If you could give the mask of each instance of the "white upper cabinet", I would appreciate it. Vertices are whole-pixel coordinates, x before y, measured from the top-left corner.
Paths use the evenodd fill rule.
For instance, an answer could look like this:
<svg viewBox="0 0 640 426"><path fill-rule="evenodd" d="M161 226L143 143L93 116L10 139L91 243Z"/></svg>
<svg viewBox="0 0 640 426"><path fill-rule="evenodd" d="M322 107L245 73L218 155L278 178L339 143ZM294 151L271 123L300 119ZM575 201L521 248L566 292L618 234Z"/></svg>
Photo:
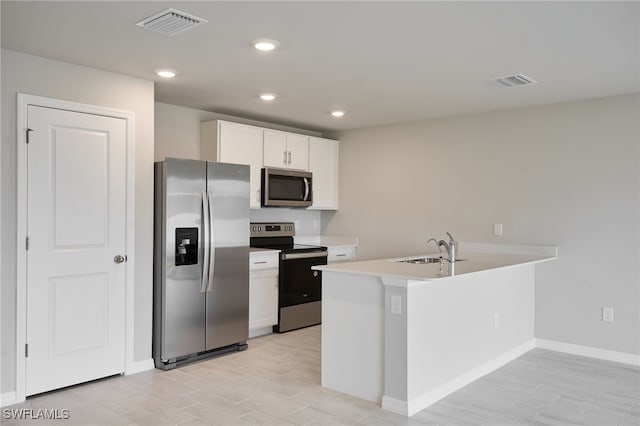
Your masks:
<svg viewBox="0 0 640 426"><path fill-rule="evenodd" d="M304 135L295 134L272 130L264 129L264 159L263 163L265 167L288 168L302 170L309 170L309 137Z"/></svg>
<svg viewBox="0 0 640 426"><path fill-rule="evenodd" d="M309 141L309 170L313 173L312 189L313 205L308 209L325 210L338 210L338 174L339 142L335 140L311 137Z"/></svg>
<svg viewBox="0 0 640 426"><path fill-rule="evenodd" d="M266 167L286 168L311 171L313 175L312 189L313 193L313 205L308 209L323 210L336 210L338 206L338 167L339 141L314 137L219 120L201 122L200 149L200 159L205 160L249 165L251 169L250 184L251 191L250 200L250 208L255 209L261 208L261 168Z"/></svg>
<svg viewBox="0 0 640 426"><path fill-rule="evenodd" d="M260 208L261 174L263 155L263 129L258 127L216 120L201 123L201 153L200 158L204 160L241 164L246 164L250 166L250 208Z"/></svg>

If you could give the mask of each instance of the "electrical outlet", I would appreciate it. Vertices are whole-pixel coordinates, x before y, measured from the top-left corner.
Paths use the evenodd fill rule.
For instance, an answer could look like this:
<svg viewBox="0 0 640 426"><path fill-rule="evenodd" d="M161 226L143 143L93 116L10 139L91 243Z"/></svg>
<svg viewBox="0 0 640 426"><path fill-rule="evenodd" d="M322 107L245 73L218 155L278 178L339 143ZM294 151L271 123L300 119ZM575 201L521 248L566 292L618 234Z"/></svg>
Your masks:
<svg viewBox="0 0 640 426"><path fill-rule="evenodd" d="M610 307L603 307L602 310L602 321L610 322L614 322L614 309Z"/></svg>
<svg viewBox="0 0 640 426"><path fill-rule="evenodd" d="M395 315L401 315L402 313L402 300L401 296L397 295L392 295L391 298L391 313Z"/></svg>
<svg viewBox="0 0 640 426"><path fill-rule="evenodd" d="M495 329L499 328L500 324L500 316L499 312L495 312L494 315L494 327Z"/></svg>
<svg viewBox="0 0 640 426"><path fill-rule="evenodd" d="M497 223L499 224L494 224L494 235L497 236L502 236L503 232L503 229L502 224Z"/></svg>

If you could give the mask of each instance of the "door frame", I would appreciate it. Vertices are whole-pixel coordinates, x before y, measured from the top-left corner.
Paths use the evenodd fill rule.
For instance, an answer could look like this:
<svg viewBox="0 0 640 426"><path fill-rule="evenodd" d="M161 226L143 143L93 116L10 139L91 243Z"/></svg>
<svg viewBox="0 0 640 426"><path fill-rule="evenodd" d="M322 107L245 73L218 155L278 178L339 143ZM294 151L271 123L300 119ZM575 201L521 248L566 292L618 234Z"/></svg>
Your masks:
<svg viewBox="0 0 640 426"><path fill-rule="evenodd" d="M29 105L111 117L126 120L126 187L125 252L127 259L125 266L125 318L124 343L125 375L137 372L134 360L134 293L135 247L135 112L33 95L18 93L17 99L17 248L16 331L16 403L26 401L26 364L25 353L27 318L27 255L25 246L27 234L27 142L27 110Z"/></svg>

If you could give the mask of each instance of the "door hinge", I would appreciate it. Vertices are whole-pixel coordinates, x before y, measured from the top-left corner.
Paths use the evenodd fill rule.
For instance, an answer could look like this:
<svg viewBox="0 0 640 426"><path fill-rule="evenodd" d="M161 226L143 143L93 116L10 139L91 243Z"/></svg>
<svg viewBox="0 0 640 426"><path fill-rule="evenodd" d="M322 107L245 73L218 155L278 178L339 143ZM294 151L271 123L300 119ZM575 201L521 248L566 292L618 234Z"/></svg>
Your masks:
<svg viewBox="0 0 640 426"><path fill-rule="evenodd" d="M33 132L33 129L29 128L27 128L26 131L26 143L29 144L30 142L30 132Z"/></svg>
<svg viewBox="0 0 640 426"><path fill-rule="evenodd" d="M26 237L25 248L26 246L25 250L28 251L29 249L29 238L28 236Z"/></svg>
<svg viewBox="0 0 640 426"><path fill-rule="evenodd" d="M28 344L25 344L25 358L28 358Z"/></svg>

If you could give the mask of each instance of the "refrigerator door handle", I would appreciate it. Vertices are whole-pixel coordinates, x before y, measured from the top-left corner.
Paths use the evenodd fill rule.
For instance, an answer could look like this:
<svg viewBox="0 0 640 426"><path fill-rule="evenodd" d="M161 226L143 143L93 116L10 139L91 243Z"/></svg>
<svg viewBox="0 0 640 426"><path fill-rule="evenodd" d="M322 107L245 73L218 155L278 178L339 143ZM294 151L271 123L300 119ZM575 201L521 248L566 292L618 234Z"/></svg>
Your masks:
<svg viewBox="0 0 640 426"><path fill-rule="evenodd" d="M211 193L207 193L208 202L209 206L208 210L209 216L209 234L210 240L209 261L208 284L206 290L208 292L212 291L213 287L214 274L215 256L215 242L213 220L214 222L213 207L213 197Z"/></svg>
<svg viewBox="0 0 640 426"><path fill-rule="evenodd" d="M209 280L209 268L210 246L210 222L209 205L207 193L203 191L202 194L202 209L203 213L202 217L204 241L204 252L202 266L202 272L201 293L207 291Z"/></svg>

